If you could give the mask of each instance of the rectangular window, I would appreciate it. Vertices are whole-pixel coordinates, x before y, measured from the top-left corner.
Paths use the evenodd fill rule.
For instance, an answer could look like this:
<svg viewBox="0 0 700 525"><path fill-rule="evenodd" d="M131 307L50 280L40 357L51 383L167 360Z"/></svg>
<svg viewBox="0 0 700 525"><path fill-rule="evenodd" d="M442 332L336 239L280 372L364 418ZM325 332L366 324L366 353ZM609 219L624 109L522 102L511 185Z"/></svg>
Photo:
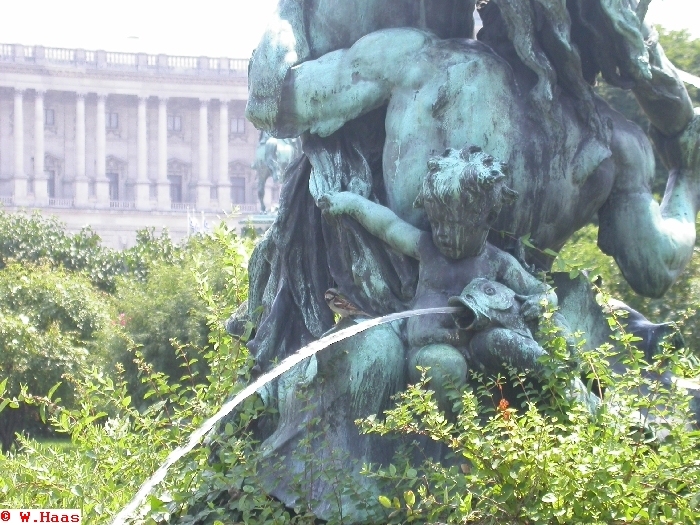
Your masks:
<svg viewBox="0 0 700 525"><path fill-rule="evenodd" d="M245 134L245 118L231 118L231 125L230 132L233 134Z"/></svg>
<svg viewBox="0 0 700 525"><path fill-rule="evenodd" d="M182 121L181 116L176 115L172 115L167 117L167 127L168 131L173 131L178 132L182 130Z"/></svg>
<svg viewBox="0 0 700 525"><path fill-rule="evenodd" d="M106 128L114 130L119 128L119 122L118 113L107 113L106 116Z"/></svg>
<svg viewBox="0 0 700 525"><path fill-rule="evenodd" d="M106 175L109 182L109 197L110 201L119 201L119 175L116 173L107 173Z"/></svg>
<svg viewBox="0 0 700 525"><path fill-rule="evenodd" d="M47 184L48 196L51 200L56 198L56 186L55 171L51 170L46 170L45 174L47 178Z"/></svg>
<svg viewBox="0 0 700 525"><path fill-rule="evenodd" d="M55 124L55 117L54 110L52 109L45 109L44 112L44 122L45 126L54 126Z"/></svg>
<svg viewBox="0 0 700 525"><path fill-rule="evenodd" d="M179 203L183 202L182 181L182 176L168 176L168 180L170 181L170 196L171 202L175 203Z"/></svg>
<svg viewBox="0 0 700 525"><path fill-rule="evenodd" d="M230 177L231 185L231 200L233 204L242 204L246 202L245 195L245 177Z"/></svg>

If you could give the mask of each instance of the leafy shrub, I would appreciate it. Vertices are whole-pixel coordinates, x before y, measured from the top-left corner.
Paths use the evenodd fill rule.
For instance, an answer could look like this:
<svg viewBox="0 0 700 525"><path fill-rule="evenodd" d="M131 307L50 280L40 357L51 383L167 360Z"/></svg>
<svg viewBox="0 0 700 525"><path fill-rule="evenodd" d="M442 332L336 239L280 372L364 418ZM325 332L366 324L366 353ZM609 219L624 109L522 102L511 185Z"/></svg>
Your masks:
<svg viewBox="0 0 700 525"><path fill-rule="evenodd" d="M649 299L637 295L626 282L613 258L602 253L597 245L598 228L594 225L588 225L574 234L561 251L554 267L569 270L586 270L592 275L600 275L604 289L613 297L622 301L643 314L654 322L674 322L679 324L689 349L695 356L700 356L700 312L698 308L698 298L700 294L700 258L697 253L700 246L696 241L695 253L681 277L661 299Z"/></svg>
<svg viewBox="0 0 700 525"><path fill-rule="evenodd" d="M11 263L0 271L0 382L4 379L6 392L13 397L19 395L23 386L34 395L46 396L51 388L61 381L65 374L81 378L91 363L99 363L104 356L96 343L102 331L110 328L111 308L108 297L95 289L85 277L43 265ZM40 430L36 410L24 407L0 413L0 438L4 452L10 448L17 430ZM72 389L63 384L57 392L70 407L72 397Z"/></svg>
<svg viewBox="0 0 700 525"><path fill-rule="evenodd" d="M202 298L203 314L208 322L207 346L197 351L207 366L206 378L194 368L192 360L186 358L179 369L175 382L137 357L146 391L141 398L131 397L123 368L116 366L116 375L112 377L99 368L67 378L75 393L75 405L62 407L48 396L15 395L0 388L0 415L13 412L26 405L39 405L49 413L49 421L56 430L70 436L73 446L59 450L20 436L18 451L0 457L0 506L11 508L43 507L56 508L82 508L85 521L91 523L106 523L137 491L140 483L153 472L168 453L183 442L230 394L241 388L249 367L247 350L225 333L222 322L243 299L247 289L247 261L251 244L237 238L223 225L210 237L196 241L205 246L214 246L228 258L219 263L204 262L196 268L192 284ZM208 453L203 448L174 470L175 479L167 479L166 486L173 487L173 497L162 493L149 499L150 518L168 516L166 502L187 491L207 463ZM226 277L218 291L214 290L209 279L218 267Z"/></svg>
<svg viewBox="0 0 700 525"><path fill-rule="evenodd" d="M367 432L424 435L444 445L452 454L451 467L429 461L417 468L408 468L406 457L387 469L365 470L366 475L394 483L397 492L380 497L381 504L393 511L390 523L523 523L697 523L700 518L700 451L697 446L700 430L685 423L693 420L684 391L651 380L649 374L683 359L669 350L651 365L643 361L641 353L632 346L633 336L619 332L609 344L593 352L580 352L580 363L571 362L564 342L550 326L549 358L544 359L549 379L535 389L523 374L492 378L476 377L476 391L466 390L455 395L455 406L459 414L454 424L440 413L425 380L400 393L398 407L387 412L384 422L371 418L360 422ZM589 384L605 391L604 402L595 415L568 397L566 386L582 370L589 379ZM607 372L606 356L622 352L628 372L618 375ZM506 387L512 387L519 395L505 398ZM614 313L610 323L622 328ZM647 388L646 397L639 393Z"/></svg>
<svg viewBox="0 0 700 525"><path fill-rule="evenodd" d="M46 217L37 211L30 215L22 213L9 213L0 209L0 269L11 261L20 261L47 264L52 267L85 273L95 286L110 293L116 290L117 276L127 275L141 280L145 279L152 264L160 262L173 263L180 258L180 250L170 239L166 230L157 236L153 228L144 229L137 232L136 246L123 251L113 250L102 246L100 237L88 227L83 228L78 234L70 234L65 231L65 226L54 217Z"/></svg>
<svg viewBox="0 0 700 525"><path fill-rule="evenodd" d="M700 468L699 431L684 425L689 403L681 392L649 382L645 375L664 364L679 372L698 374L691 357L666 352L659 361L647 365L631 345L632 337L623 333L597 352L581 352L573 363L562 339L553 334L548 347L553 357L544 362L549 374L542 385L532 385L524 375L474 379L475 389L453 393L459 417L453 422L440 413L425 382L408 387L388 414L360 422L365 431L427 437L450 450L453 458L445 465L429 461L413 465L405 451L388 465L366 469L365 474L394 487L378 500L386 508L386 523L696 523L700 516ZM76 397L74 406L59 406L51 397L0 393L1 415L27 403L44 407L54 428L71 436L73 447L57 450L21 436L19 450L0 457L0 504L9 507L82 507L86 523L108 523L173 449L183 444L194 430L248 380L250 362L244 347L223 332L222 322L247 294L246 264L250 246L221 227L213 236L196 239L168 265L150 264L145 282L183 278L190 260L194 270L191 285L197 290L207 331L206 346L195 351L206 366L197 371L191 354L172 344L182 361L172 377L155 369L134 351L144 388L132 396L123 367L117 366L113 377L96 368L84 377L68 377ZM261 411L260 401L250 398L235 421L225 426L214 456L208 443L183 458L147 500L133 523L315 523L315 518L308 508L287 509L261 492L255 482L263 464L257 459L257 443L252 423ZM594 387L605 390L606 400L599 412L592 416L565 394L572 376L582 373ZM616 376L606 372L605 356L612 351L625 351L628 373ZM31 340L35 331L23 333L22 319L16 316L6 324L10 338ZM652 393L646 401L635 393L645 385ZM652 424L639 417L648 410L658 420ZM339 492L345 489L342 473L337 473ZM666 433L665 439L655 439L651 432ZM150 295L160 293L154 284Z"/></svg>
<svg viewBox="0 0 700 525"><path fill-rule="evenodd" d="M148 387L140 382L145 370L142 363L148 363L149 370L162 373L173 379L179 378L179 368L189 358L189 363L202 379L207 372L207 364L202 358L200 350L206 347L211 331L210 324L218 322L207 315L208 309L230 304L231 311L247 294L247 260L252 247L251 242L239 239L222 223L212 234L191 236L183 246L174 249L168 240L163 247L163 240L154 242L152 235L145 230L136 248L140 254L139 259L149 261L147 273L120 278L117 282L115 303L119 313L118 321L127 337L115 337L108 343L110 355L123 366L130 393L141 400ZM208 303L206 297L217 297Z"/></svg>

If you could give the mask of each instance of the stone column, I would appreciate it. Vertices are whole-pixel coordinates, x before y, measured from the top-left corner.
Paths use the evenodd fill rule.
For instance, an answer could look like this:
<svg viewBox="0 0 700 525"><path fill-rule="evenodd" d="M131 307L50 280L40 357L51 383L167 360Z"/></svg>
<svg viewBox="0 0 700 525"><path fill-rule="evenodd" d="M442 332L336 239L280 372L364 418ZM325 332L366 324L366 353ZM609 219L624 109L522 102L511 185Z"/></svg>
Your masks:
<svg viewBox="0 0 700 525"><path fill-rule="evenodd" d="M199 170L197 184L197 188L196 205L199 210L207 210L210 206L210 191L211 183L209 177L209 170L208 155L209 151L208 136L208 121L207 117L209 100L200 99L199 126Z"/></svg>
<svg viewBox="0 0 700 525"><path fill-rule="evenodd" d="M76 93L76 122L75 126L76 144L76 156L75 161L76 169L75 173L74 200L76 206L85 206L89 198L88 180L86 174L86 131L85 108L85 93Z"/></svg>
<svg viewBox="0 0 700 525"><path fill-rule="evenodd" d="M27 204L27 179L24 166L24 128L23 105L23 90L15 89L14 96L14 120L13 124L14 144L14 178L13 185L15 205L22 205Z"/></svg>
<svg viewBox="0 0 700 525"><path fill-rule="evenodd" d="M143 97L138 97L137 125L137 164L136 199L136 209L150 209L150 182L148 176L148 153L147 130L147 98Z"/></svg>
<svg viewBox="0 0 700 525"><path fill-rule="evenodd" d="M158 209L167 210L171 208L170 195L170 184L167 175L167 98L159 98L158 123Z"/></svg>
<svg viewBox="0 0 700 525"><path fill-rule="evenodd" d="M218 185L218 208L228 212L231 207L231 200L230 196L231 190L231 185L228 172L229 156L229 123L228 100L220 100L220 123L219 146L219 162Z"/></svg>
<svg viewBox="0 0 700 525"><path fill-rule="evenodd" d="M44 206L48 205L48 182L44 170L44 157L45 153L44 140L44 98L45 92L37 89L35 99L34 146L34 188L35 204L39 206Z"/></svg>
<svg viewBox="0 0 700 525"><path fill-rule="evenodd" d="M96 198L98 207L109 207L109 182L106 176L106 111L105 107L106 95L102 94L97 94L96 121L96 168L95 172L96 176Z"/></svg>

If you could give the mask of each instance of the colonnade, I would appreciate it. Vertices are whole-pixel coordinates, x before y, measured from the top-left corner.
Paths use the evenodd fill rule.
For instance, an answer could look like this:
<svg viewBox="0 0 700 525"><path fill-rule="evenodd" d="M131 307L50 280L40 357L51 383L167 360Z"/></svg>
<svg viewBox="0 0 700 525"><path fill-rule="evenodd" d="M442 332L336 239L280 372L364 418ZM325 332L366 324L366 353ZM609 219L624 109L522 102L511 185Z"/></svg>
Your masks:
<svg viewBox="0 0 700 525"><path fill-rule="evenodd" d="M75 168L73 192L73 205L77 207L110 207L109 183L106 169L107 155L106 102L107 94L96 93L95 154L96 159L95 176L91 182L88 178L86 168L86 93L77 92L75 100ZM171 209L170 184L168 177L168 135L167 122L168 98L158 97L157 126L157 176L155 180L149 177L149 152L147 136L148 118L147 106L149 97L138 96L137 107L137 159L134 184L135 192L134 207L138 209ZM44 165L45 149L44 128L45 124L44 107L45 91L36 89L34 109L34 129L43 131L34 135L34 169L31 187L25 164L24 123L24 97L26 90L14 89L14 147L13 200L16 205L34 204L41 207L49 204L48 182ZM199 99L198 167L196 186L196 208L204 210L216 208L226 210L230 208L230 181L228 176L229 154L229 113L227 100L219 100L220 130L218 138L219 148L217 177L213 180L209 164L209 153L210 149L208 127L210 99ZM155 196L151 190L153 184L156 188Z"/></svg>

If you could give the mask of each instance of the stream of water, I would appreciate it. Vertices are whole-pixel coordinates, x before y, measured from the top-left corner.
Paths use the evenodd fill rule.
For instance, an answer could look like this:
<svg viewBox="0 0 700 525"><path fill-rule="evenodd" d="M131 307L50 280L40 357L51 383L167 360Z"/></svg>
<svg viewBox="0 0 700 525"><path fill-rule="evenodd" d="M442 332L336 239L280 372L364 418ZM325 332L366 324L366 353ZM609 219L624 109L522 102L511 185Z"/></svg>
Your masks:
<svg viewBox="0 0 700 525"><path fill-rule="evenodd" d="M276 367L260 376L222 406L217 413L205 421L199 429L192 433L188 441L184 446L178 447L169 454L164 462L149 479L144 482L137 493L128 504L114 518L111 525L124 525L151 492L164 478L171 466L196 447L200 441L219 421L230 413L244 400L270 381L278 377L299 363L331 345L376 326L397 320L422 315L456 313L460 312L463 308L453 307L440 307L405 311L365 321L326 336L302 348L279 363Z"/></svg>

